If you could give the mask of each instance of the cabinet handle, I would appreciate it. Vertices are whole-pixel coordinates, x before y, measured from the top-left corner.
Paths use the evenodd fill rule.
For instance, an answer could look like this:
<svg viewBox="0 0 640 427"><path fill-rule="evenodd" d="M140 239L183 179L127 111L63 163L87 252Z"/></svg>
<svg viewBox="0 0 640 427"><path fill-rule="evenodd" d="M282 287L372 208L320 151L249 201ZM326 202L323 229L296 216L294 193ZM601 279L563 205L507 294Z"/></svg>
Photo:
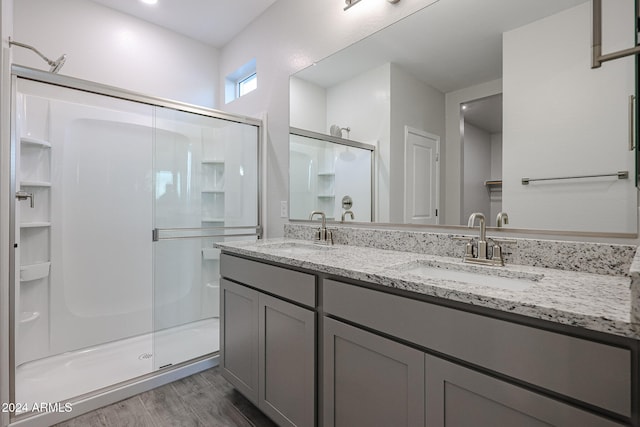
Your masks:
<svg viewBox="0 0 640 427"><path fill-rule="evenodd" d="M635 149L634 130L635 116L634 118L635 102L635 95L630 95L629 98L629 150L632 151Z"/></svg>
<svg viewBox="0 0 640 427"><path fill-rule="evenodd" d="M33 193L29 193L24 191L19 191L17 192L16 192L15 196L19 201L23 201L29 199L30 201L30 208L34 208L34 197Z"/></svg>

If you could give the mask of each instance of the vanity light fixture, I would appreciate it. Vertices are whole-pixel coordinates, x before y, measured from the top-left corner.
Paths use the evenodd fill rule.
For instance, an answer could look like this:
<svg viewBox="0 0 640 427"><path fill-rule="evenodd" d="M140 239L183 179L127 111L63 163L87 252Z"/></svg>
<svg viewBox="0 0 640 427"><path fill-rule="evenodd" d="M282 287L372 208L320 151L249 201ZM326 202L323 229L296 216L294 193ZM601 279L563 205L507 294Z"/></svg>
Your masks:
<svg viewBox="0 0 640 427"><path fill-rule="evenodd" d="M345 0L346 7L345 5L344 9L345 11L361 1L362 0ZM399 2L401 0L386 0L390 3L394 4Z"/></svg>

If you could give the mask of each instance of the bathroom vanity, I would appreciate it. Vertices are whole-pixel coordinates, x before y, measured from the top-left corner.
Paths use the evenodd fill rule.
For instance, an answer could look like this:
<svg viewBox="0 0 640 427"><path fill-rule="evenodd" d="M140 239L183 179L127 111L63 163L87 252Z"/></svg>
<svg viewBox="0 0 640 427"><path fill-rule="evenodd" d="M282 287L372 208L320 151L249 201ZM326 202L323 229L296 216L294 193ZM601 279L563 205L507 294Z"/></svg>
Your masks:
<svg viewBox="0 0 640 427"><path fill-rule="evenodd" d="M640 325L630 322L630 278L622 274L601 274L510 264L505 267L468 266L458 258L344 245L323 246L295 238L252 242L221 242L221 367L224 377L281 426L433 426L526 425L593 426L640 425L639 391Z"/></svg>

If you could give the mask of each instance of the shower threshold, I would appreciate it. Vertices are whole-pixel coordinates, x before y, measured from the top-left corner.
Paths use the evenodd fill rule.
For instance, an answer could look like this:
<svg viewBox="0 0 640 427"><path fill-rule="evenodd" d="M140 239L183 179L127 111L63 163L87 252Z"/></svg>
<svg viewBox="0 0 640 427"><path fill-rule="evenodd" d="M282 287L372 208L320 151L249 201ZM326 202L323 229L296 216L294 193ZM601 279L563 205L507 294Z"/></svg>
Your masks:
<svg viewBox="0 0 640 427"><path fill-rule="evenodd" d="M15 401L32 408L34 404L64 402L78 396L150 373L158 369L193 359L219 350L219 318L212 318L179 326L158 332L124 339L25 363L17 367L15 381Z"/></svg>

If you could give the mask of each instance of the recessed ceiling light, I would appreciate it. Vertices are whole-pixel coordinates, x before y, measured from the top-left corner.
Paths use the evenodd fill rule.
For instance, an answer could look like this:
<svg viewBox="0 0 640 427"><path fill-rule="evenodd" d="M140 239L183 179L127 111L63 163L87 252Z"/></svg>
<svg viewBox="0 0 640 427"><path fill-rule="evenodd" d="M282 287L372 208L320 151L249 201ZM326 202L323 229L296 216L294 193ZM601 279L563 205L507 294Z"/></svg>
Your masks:
<svg viewBox="0 0 640 427"><path fill-rule="evenodd" d="M158 0L141 0L143 3L151 5L157 4Z"/></svg>

